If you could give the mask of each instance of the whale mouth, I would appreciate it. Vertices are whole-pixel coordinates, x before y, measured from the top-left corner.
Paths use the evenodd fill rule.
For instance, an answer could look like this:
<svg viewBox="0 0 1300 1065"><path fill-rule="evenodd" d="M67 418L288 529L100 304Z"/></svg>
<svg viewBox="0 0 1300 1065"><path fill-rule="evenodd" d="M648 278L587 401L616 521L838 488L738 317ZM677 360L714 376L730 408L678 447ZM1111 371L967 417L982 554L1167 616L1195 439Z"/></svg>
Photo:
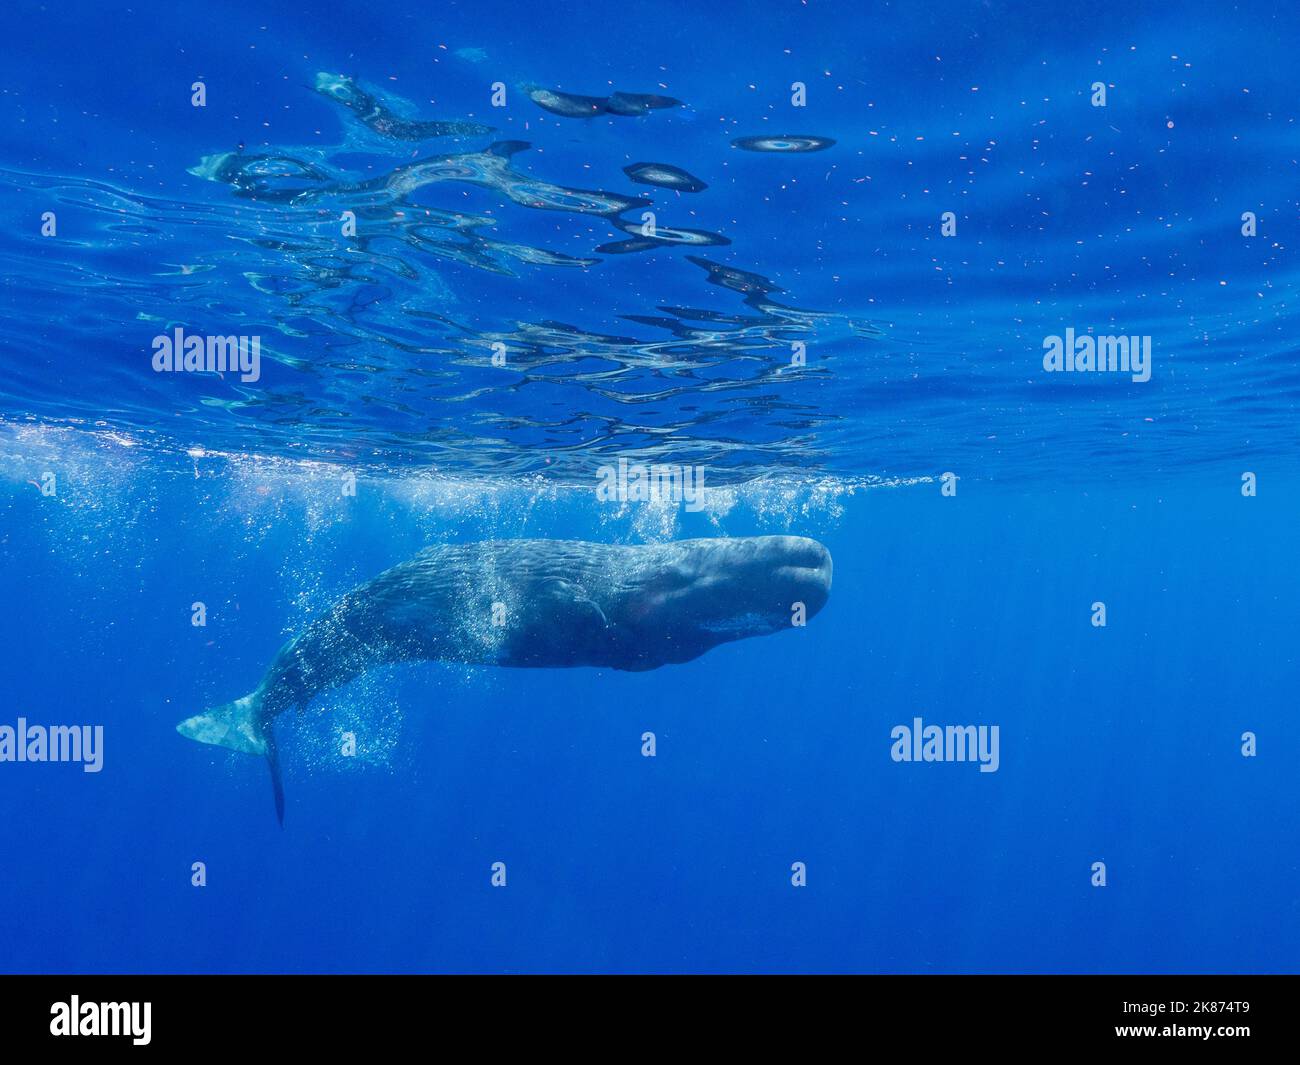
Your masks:
<svg viewBox="0 0 1300 1065"><path fill-rule="evenodd" d="M814 601L818 610L829 598L833 573L833 565L830 553L819 541L803 537L786 536L772 538L783 542L772 548L777 563L771 578L778 584L784 582L790 585L791 590L800 592L805 598Z"/></svg>
<svg viewBox="0 0 1300 1065"><path fill-rule="evenodd" d="M699 626L701 630L720 637L725 640L743 638L757 633L771 631L770 619L764 615L756 613L747 613L726 618L710 619L703 622Z"/></svg>

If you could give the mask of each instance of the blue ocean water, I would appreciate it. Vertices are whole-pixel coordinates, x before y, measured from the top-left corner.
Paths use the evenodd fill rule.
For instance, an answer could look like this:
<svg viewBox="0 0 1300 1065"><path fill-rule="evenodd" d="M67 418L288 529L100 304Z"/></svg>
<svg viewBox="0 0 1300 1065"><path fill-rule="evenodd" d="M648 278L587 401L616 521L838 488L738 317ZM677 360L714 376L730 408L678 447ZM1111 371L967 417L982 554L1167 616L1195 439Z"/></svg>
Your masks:
<svg viewBox="0 0 1300 1065"><path fill-rule="evenodd" d="M0 635L5 681L0 723L102 724L104 767L0 763L0 970L23 972L1294 972L1299 944L1295 787L1297 348L1291 327L1297 222L1296 14L1272 5L1081 5L767 3L750 12L685 4L16 4L8 10L0 88ZM281 644L349 589L433 543L524 537L626 543L773 533L817 537L836 560L831 601L804 629L724 645L691 662L643 673L426 664L379 669L277 723L288 808L281 828L261 760L182 739L177 721L252 690ZM597 500L597 468L620 459L700 467L707 506ZM999 726L999 767L894 761L891 730L914 722ZM152 343L176 331L261 338L259 374L154 372ZM1067 333L1150 337L1150 375L1045 371L1044 340ZM638 162L676 166L708 186L695 193L630 180ZM533 98L544 90L603 100L584 118L557 114ZM816 152L750 151L736 140L805 137L834 141Z"/></svg>

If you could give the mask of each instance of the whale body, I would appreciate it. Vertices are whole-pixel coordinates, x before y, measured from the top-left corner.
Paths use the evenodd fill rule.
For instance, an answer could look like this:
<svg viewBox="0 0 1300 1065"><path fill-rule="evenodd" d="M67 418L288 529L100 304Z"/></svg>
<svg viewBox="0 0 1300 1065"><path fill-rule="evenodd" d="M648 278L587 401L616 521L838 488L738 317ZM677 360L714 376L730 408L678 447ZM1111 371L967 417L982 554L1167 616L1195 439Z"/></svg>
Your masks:
<svg viewBox="0 0 1300 1065"><path fill-rule="evenodd" d="M278 715L293 708L305 709L314 698L379 665L429 660L528 668L593 667L639 672L691 660L722 643L777 632L816 614L828 599L833 568L828 550L815 540L793 535L689 540L634 546L546 540L512 540L431 546L344 595L280 650L255 692L179 723L178 732L191 739L265 757L271 768L278 816L282 823L284 802L272 723Z"/></svg>

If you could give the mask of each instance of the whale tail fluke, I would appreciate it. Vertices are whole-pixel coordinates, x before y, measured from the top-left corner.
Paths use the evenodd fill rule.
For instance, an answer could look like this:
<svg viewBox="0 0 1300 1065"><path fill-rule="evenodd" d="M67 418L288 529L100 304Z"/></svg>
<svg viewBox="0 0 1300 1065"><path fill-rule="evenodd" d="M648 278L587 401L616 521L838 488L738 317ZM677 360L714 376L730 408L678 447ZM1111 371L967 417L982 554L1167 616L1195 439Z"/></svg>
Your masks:
<svg viewBox="0 0 1300 1065"><path fill-rule="evenodd" d="M284 795L274 735L263 713L263 688L252 693L184 720L177 725L177 731L182 735L196 741L266 758L271 774L278 821L283 825Z"/></svg>

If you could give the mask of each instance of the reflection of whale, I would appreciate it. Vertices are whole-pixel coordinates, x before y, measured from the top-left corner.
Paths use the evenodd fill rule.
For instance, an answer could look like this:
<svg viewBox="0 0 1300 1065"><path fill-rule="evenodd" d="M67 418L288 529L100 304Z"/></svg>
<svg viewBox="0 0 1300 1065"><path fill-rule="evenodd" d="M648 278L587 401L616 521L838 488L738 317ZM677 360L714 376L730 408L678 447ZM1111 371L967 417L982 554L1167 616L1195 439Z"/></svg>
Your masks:
<svg viewBox="0 0 1300 1065"><path fill-rule="evenodd" d="M832 147L836 142L830 138L808 135L783 135L781 136L750 136L738 138L732 141L733 146L749 151L787 153L803 153L820 151Z"/></svg>
<svg viewBox="0 0 1300 1065"><path fill-rule="evenodd" d="M625 173L635 182L687 192L700 192L708 187L704 182L678 167L663 163L641 162L623 168Z"/></svg>
<svg viewBox="0 0 1300 1065"><path fill-rule="evenodd" d="M177 730L187 738L266 757L271 767L278 815L283 820L283 803L272 721L289 708L305 709L316 696L384 663L435 660L520 667L597 667L636 672L691 660L722 643L779 631L819 611L829 596L832 568L829 552L817 541L790 535L688 541L653 545L617 546L571 541L523 540L433 546L348 593L281 650L254 693L181 722Z"/></svg>
<svg viewBox="0 0 1300 1065"><path fill-rule="evenodd" d="M729 245L731 241L720 234L699 230L655 225L652 229L649 224L618 218L610 218L611 224L629 234L631 239L604 244L594 249L600 254L621 254L646 250L665 245L681 245L708 246Z"/></svg>
<svg viewBox="0 0 1300 1065"><path fill-rule="evenodd" d="M563 117L576 118L590 118L605 113L623 116L637 116L646 114L649 110L681 107L683 102L674 98L660 95L616 92L607 97L595 97L568 93L534 86L524 88L530 99L543 109Z"/></svg>
<svg viewBox="0 0 1300 1065"><path fill-rule="evenodd" d="M461 121L448 122L411 120L401 118L379 100L377 96L365 90L353 79L344 75L321 72L316 75L314 87L317 92L340 103L355 114L360 122L374 133L399 140L416 141L445 136L463 136L478 135L490 132L490 128L476 123Z"/></svg>
<svg viewBox="0 0 1300 1065"><path fill-rule="evenodd" d="M232 152L203 157L199 164L188 171L194 175L230 185L241 198L298 206L316 203L332 197L350 209L358 210L402 201L425 186L443 182L460 182L497 190L515 202L532 209L566 211L589 214L614 214L650 204L649 200L595 190L584 190L555 185L522 174L510 168L511 157L531 147L524 141L500 141L479 152L436 155L400 165L386 174L351 184L338 179L323 169L284 156L250 156Z"/></svg>

